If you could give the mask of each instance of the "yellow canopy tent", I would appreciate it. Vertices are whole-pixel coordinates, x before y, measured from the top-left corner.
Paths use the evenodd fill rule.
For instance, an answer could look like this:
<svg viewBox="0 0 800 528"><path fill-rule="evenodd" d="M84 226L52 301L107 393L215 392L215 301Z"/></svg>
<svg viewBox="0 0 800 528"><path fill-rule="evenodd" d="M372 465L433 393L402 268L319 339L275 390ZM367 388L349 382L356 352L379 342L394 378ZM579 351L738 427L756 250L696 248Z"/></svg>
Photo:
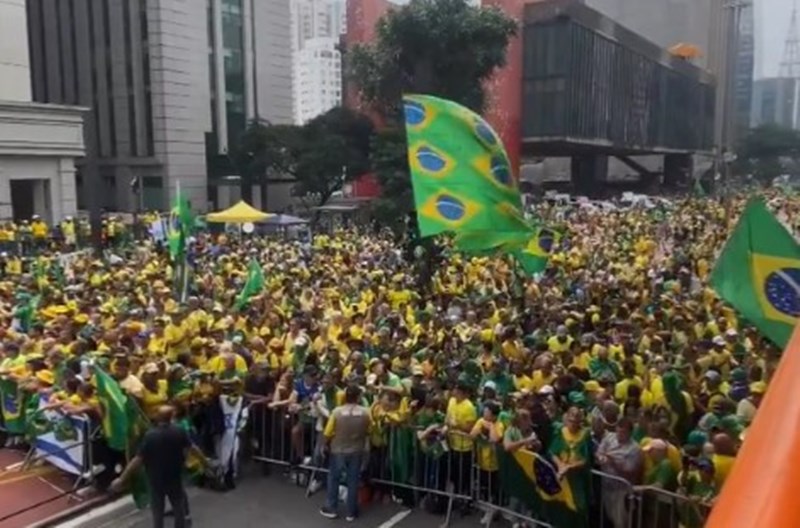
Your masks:
<svg viewBox="0 0 800 528"><path fill-rule="evenodd" d="M206 217L206 222L239 224L260 222L272 216L271 214L256 209L242 200L226 210L208 214Z"/></svg>

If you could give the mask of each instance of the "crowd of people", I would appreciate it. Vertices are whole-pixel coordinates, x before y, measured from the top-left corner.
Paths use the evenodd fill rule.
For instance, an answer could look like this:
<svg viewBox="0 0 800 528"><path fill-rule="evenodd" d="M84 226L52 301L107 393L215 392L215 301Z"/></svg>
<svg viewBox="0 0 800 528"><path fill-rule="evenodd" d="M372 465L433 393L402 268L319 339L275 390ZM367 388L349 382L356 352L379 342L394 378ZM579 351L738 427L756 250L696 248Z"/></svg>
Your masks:
<svg viewBox="0 0 800 528"><path fill-rule="evenodd" d="M781 353L715 295L707 282L716 257L734 225L745 199L735 198L681 198L657 207L604 211L539 204L534 212L539 221L563 233L543 275L525 278L509 256L470 256L453 251L444 240L428 285L419 286L416 263L392 234L352 229L317 235L308 244L267 237L194 234L188 252L192 268L186 300L182 303L167 250L150 241L103 259L85 256L73 259L60 275L37 276L31 268L5 274L0 285L0 376L16 381L22 390L49 393L52 407L101 419L105 409L96 396L89 362L103 365L151 419L170 403L200 449L210 455L220 427L213 402L220 393L241 395L264 411L251 413L251 434L261 454L274 452L278 439L265 437L278 419L287 439L289 463L323 455L326 420L339 405L356 401L352 387L361 387L360 400L369 410L373 451L386 450L388 429L404 425L414 429L416 445L428 455L447 458L454 492L470 494L473 459L478 464L482 488L499 469L492 449L536 451L553 465L559 479L566 479L589 512L591 500L588 472L593 467L639 486L679 493L710 507L726 479ZM264 290L238 305L250 261L259 261L265 277ZM610 492L603 497L605 514L614 526L622 528L630 504ZM775 196L769 202L782 219L795 218L800 202L790 196ZM46 253L36 260L51 270L58 259Z"/></svg>

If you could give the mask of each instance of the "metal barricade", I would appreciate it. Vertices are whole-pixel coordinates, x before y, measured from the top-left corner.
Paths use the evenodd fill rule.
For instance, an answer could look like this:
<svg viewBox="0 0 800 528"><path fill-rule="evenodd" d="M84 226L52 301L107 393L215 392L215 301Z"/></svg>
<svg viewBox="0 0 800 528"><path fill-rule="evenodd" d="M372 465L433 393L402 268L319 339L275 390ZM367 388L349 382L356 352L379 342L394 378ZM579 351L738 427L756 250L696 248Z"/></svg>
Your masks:
<svg viewBox="0 0 800 528"><path fill-rule="evenodd" d="M616 528L635 528L634 523L637 503L636 499L636 490L632 484L624 478L597 470L592 470L592 491L590 503L592 528L602 528L607 525Z"/></svg>
<svg viewBox="0 0 800 528"><path fill-rule="evenodd" d="M654 487L638 487L638 500L639 504L637 520L637 528L702 528L711 512L711 505L681 494Z"/></svg>
<svg viewBox="0 0 800 528"><path fill-rule="evenodd" d="M444 526L448 526L454 509L476 507L484 513L487 526L502 519L532 528L559 528L546 512L535 511L521 502L502 480L497 459L492 460L490 452L499 457L504 446L473 438L463 432L449 431L446 435L434 434L426 438L421 437L422 429L386 420L370 436L370 447L365 456L363 482L369 486L372 497L389 497L409 507L419 507L444 516ZM624 478L591 469L591 486L588 490L588 525L592 528L699 528L710 509L685 497L653 488L635 487ZM286 409L257 404L250 408L251 428L255 449L252 459L268 464L287 467L290 478L300 486L305 486L307 496L325 485L329 458L323 451L324 439L318 423Z"/></svg>

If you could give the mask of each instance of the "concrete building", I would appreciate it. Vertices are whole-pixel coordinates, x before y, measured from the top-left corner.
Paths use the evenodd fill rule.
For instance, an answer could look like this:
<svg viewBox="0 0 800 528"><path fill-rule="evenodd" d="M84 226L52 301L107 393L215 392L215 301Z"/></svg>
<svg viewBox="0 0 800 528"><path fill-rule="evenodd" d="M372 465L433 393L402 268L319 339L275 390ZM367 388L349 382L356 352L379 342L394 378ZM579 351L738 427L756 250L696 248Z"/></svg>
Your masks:
<svg viewBox="0 0 800 528"><path fill-rule="evenodd" d="M89 192L99 195L108 209L133 210L139 207L165 209L171 202L178 184L195 209L205 210L228 192L217 193L217 188L235 177L229 155L250 120L269 116L276 121L291 119L291 60L282 50L289 46L289 0L74 0L67 2L52 0L27 0L34 100L43 102L85 105L93 110L87 123L88 151L96 162L100 176L100 188L81 185L84 202Z"/></svg>
<svg viewBox="0 0 800 528"><path fill-rule="evenodd" d="M306 40L303 48L296 53L295 70L295 123L303 124L337 106L341 105L342 99L342 70L341 55L338 49L338 39L321 37Z"/></svg>
<svg viewBox="0 0 800 528"><path fill-rule="evenodd" d="M754 84L752 103L752 127L768 124L775 124L794 129L800 129L800 80L793 78L766 78L756 80Z"/></svg>
<svg viewBox="0 0 800 528"><path fill-rule="evenodd" d="M300 125L342 103L342 63L339 49L340 37L346 30L346 3L342 0L292 0L292 17L294 116L294 123Z"/></svg>
<svg viewBox="0 0 800 528"><path fill-rule="evenodd" d="M85 109L73 107L32 103L25 0L0 0L0 105L0 219L27 219L36 213L51 222L59 221L68 215L75 215L77 209L75 175L75 159L84 155L83 116Z"/></svg>
<svg viewBox="0 0 800 528"><path fill-rule="evenodd" d="M755 17L752 3L743 3L738 15L738 31L736 35L735 56L734 85L733 93L734 101L734 122L731 126L735 129L734 137L738 139L745 136L750 125L755 69Z"/></svg>
<svg viewBox="0 0 800 528"><path fill-rule="evenodd" d="M303 48L305 42L310 39L323 37L330 38L336 38L346 30L346 4L344 0L292 0L291 7L292 12L293 50L299 50Z"/></svg>
<svg viewBox="0 0 800 528"><path fill-rule="evenodd" d="M667 49L678 43L685 43L697 46L703 54L693 62L708 70L717 78L716 101L715 144L723 148L734 146L736 139L736 121L735 72L737 61L736 30L744 8L752 3L748 1L738 0L585 0L586 4L619 22L624 26L662 47Z"/></svg>

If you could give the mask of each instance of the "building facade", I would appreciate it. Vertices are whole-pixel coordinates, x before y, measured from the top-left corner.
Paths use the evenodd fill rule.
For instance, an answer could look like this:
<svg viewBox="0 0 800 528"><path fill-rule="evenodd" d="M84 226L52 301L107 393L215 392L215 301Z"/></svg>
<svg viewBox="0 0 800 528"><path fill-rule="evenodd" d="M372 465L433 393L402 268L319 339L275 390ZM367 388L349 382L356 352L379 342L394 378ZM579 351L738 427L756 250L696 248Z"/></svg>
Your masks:
<svg viewBox="0 0 800 528"><path fill-rule="evenodd" d="M769 124L776 124L787 128L800 129L800 80L793 78L766 78L756 80L754 84L752 102L752 127Z"/></svg>
<svg viewBox="0 0 800 528"><path fill-rule="evenodd" d="M85 109L58 105L35 104L31 102L31 82L25 0L0 0L0 76L3 80L0 84L0 219L25 220L36 214L53 223L77 213L75 175L75 159L84 156L83 117Z"/></svg>
<svg viewBox="0 0 800 528"><path fill-rule="evenodd" d="M346 31L346 4L344 0L292 0L292 16L294 119L295 124L301 125L342 103L342 62L339 47L341 35Z"/></svg>
<svg viewBox="0 0 800 528"><path fill-rule="evenodd" d="M342 68L341 55L338 49L339 39L320 37L306 40L302 49L298 50L296 55L294 88L295 92L295 123L303 124L337 106L341 105L342 97Z"/></svg>
<svg viewBox="0 0 800 528"><path fill-rule="evenodd" d="M178 186L197 210L205 210L216 201L216 189L223 177L234 175L229 155L250 120L265 115L291 118L291 85L285 82L281 93L280 77L271 78L277 70L290 79L291 63L268 55L289 45L289 0L200 0L188 2L177 0L27 0L34 100L47 103L80 104L92 109L87 121L87 147L100 175L100 186L81 185L81 201L85 203L89 193L98 194L104 207L115 210L164 209L170 204ZM257 25L280 13L285 6L285 40L281 43L264 29L255 32Z"/></svg>
<svg viewBox="0 0 800 528"><path fill-rule="evenodd" d="M741 110L746 104L747 93L742 81L748 76L752 83L754 46L752 1L748 0L585 0L585 3L660 46L667 49L679 43L691 44L699 48L701 55L694 60L695 64L710 71L716 78L715 143L720 149L731 149L736 143L739 124L743 118Z"/></svg>
<svg viewBox="0 0 800 528"><path fill-rule="evenodd" d="M734 136L738 139L745 136L750 125L755 69L755 23L753 3L744 3L740 9L737 23L738 27L735 51L735 64L733 96L734 100L734 115L735 123L731 126L735 128Z"/></svg>

